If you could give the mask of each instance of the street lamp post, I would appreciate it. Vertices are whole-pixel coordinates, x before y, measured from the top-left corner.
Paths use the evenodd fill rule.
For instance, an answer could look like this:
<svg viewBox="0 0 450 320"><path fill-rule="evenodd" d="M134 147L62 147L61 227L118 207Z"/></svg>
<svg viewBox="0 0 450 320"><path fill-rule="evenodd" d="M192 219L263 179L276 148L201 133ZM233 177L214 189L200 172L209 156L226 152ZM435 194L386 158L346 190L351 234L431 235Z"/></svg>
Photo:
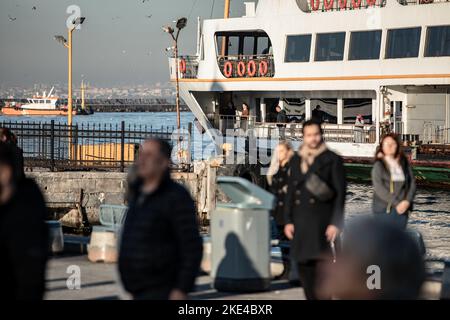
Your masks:
<svg viewBox="0 0 450 320"><path fill-rule="evenodd" d="M179 72L178 49L178 40L180 32L187 24L187 18L184 17L177 20L176 25L177 30L176 35L174 28L170 26L164 26L163 28L164 32L168 33L172 38L174 42L174 52L175 64L176 84L176 101L177 123L177 129L180 130L180 106L179 83Z"/></svg>
<svg viewBox="0 0 450 320"><path fill-rule="evenodd" d="M73 102L72 97L72 35L74 30L85 21L85 17L79 17L72 22L72 26L68 30L68 41L62 35L55 36L55 40L59 42L68 49L68 126L70 127L72 124Z"/></svg>

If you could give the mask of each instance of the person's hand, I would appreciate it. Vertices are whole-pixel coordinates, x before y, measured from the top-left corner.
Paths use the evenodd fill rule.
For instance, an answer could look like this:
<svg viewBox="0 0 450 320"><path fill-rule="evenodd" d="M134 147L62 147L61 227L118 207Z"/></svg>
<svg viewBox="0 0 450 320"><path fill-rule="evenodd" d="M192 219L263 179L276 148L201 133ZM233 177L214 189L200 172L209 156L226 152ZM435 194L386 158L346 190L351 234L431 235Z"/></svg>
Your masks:
<svg viewBox="0 0 450 320"><path fill-rule="evenodd" d="M405 213L410 206L410 202L407 200L402 200L396 207L396 211L401 215Z"/></svg>
<svg viewBox="0 0 450 320"><path fill-rule="evenodd" d="M178 289L174 289L170 292L169 296L169 300L187 300L187 294L182 291Z"/></svg>
<svg viewBox="0 0 450 320"><path fill-rule="evenodd" d="M294 224L286 224L284 228L284 232L286 237L290 240L292 240L294 236Z"/></svg>
<svg viewBox="0 0 450 320"><path fill-rule="evenodd" d="M328 242L334 242L337 237L339 234L339 228L333 225L329 225L326 230L325 235L327 239Z"/></svg>

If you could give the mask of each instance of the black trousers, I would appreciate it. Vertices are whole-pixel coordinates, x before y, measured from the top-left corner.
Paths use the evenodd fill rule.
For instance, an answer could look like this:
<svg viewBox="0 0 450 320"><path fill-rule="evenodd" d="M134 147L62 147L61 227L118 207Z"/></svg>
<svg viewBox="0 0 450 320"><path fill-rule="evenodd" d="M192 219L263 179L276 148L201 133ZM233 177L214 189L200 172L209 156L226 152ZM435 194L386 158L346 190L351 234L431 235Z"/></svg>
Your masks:
<svg viewBox="0 0 450 320"><path fill-rule="evenodd" d="M318 300L315 291L316 287L317 273L317 260L311 260L304 263L298 263L298 272L299 278L302 284L305 294L307 300Z"/></svg>

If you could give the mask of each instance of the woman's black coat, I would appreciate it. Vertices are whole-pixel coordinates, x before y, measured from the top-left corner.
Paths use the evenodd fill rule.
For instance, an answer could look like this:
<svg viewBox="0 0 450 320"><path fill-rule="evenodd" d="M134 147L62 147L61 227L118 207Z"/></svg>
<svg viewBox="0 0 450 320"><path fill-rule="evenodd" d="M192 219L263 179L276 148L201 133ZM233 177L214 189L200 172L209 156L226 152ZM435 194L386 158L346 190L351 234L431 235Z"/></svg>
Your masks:
<svg viewBox="0 0 450 320"><path fill-rule="evenodd" d="M286 223L293 223L295 227L294 237L291 247L292 258L298 262L305 262L320 258L322 255L330 252L330 246L326 238L325 232L329 225L334 225L341 229L343 224L346 189L345 171L342 158L330 150L327 150L317 156L307 173L303 174L300 169L301 158L297 153L290 161L290 172L288 188L286 199L285 215ZM332 199L326 202L322 202L316 199L311 192L308 191L305 186L306 179L311 172L317 174L321 179L325 183L334 190L335 194Z"/></svg>
<svg viewBox="0 0 450 320"><path fill-rule="evenodd" d="M273 216L277 226L283 226L285 223L284 215L286 194L287 190L289 166L287 163L286 165L282 167L280 166L276 174L272 175L272 182L270 187L270 191L275 195L275 206L273 210Z"/></svg>

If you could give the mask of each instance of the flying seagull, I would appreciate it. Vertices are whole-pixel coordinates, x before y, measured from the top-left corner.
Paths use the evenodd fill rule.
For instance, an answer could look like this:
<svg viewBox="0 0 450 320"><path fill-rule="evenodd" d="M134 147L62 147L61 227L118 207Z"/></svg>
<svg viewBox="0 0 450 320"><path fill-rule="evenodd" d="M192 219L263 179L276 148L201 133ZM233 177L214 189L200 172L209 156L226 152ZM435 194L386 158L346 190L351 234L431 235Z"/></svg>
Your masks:
<svg viewBox="0 0 450 320"><path fill-rule="evenodd" d="M18 18L13 17L12 18L9 14L8 17L11 22L16 20Z"/></svg>
<svg viewBox="0 0 450 320"><path fill-rule="evenodd" d="M35 5L34 7L33 5L32 10L36 10L37 9Z"/></svg>
<svg viewBox="0 0 450 320"><path fill-rule="evenodd" d="M146 15L146 16L149 20L152 16L152 13L151 15Z"/></svg>

